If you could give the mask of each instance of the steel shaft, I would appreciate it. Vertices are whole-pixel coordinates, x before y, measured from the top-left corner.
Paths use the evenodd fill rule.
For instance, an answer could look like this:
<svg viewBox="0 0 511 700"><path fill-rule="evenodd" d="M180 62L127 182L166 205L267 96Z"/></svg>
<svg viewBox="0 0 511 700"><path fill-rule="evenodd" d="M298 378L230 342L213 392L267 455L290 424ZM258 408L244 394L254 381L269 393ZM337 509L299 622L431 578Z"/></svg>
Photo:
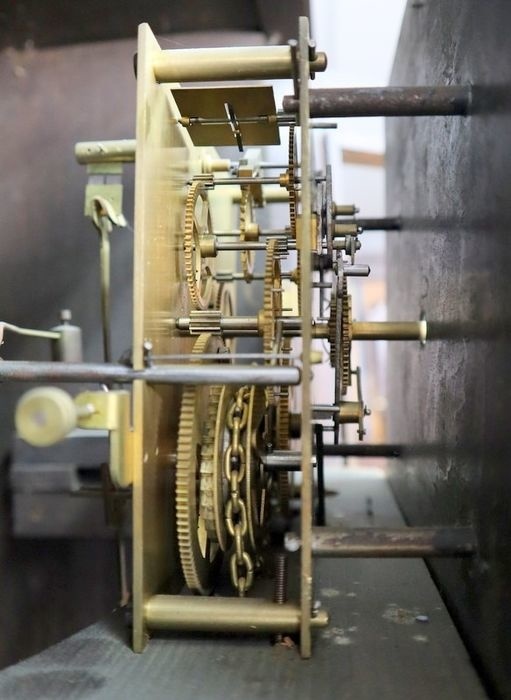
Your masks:
<svg viewBox="0 0 511 700"><path fill-rule="evenodd" d="M455 86L395 87L341 88L331 89L318 89L310 91L310 117L365 117L382 116L386 117L409 116L466 115L470 113L472 94L470 86L459 85ZM298 113L299 100L291 94L283 98L283 110L288 113Z"/></svg>
<svg viewBox="0 0 511 700"><path fill-rule="evenodd" d="M391 529L377 528L361 528L347 529L325 528L313 528L312 539L313 555L317 557L369 557L373 558L396 557L437 557L470 556L476 552L476 542L473 530L469 527L431 527L423 528L415 527Z"/></svg>
<svg viewBox="0 0 511 700"><path fill-rule="evenodd" d="M152 367L146 369L136 370L122 365L108 364L45 362L3 361L0 365L0 381L35 382L92 383L131 383L137 380L141 380L154 384L185 384L189 383L202 384L257 384L265 385L296 384L300 383L300 370L296 367L286 366L282 367L235 365L220 364L216 363L196 365L180 364Z"/></svg>

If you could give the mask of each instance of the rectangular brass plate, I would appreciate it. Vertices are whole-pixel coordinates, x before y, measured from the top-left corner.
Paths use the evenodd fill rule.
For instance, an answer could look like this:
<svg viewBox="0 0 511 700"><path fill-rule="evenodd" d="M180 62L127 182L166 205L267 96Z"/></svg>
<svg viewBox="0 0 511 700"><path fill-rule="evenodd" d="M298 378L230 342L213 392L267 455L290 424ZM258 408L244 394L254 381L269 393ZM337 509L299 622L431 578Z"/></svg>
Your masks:
<svg viewBox="0 0 511 700"><path fill-rule="evenodd" d="M276 115L276 109L272 86L214 87L184 88L172 88L172 93L182 117L226 118L225 102L230 104L238 118L261 116ZM217 125L191 125L188 129L195 146L235 146L236 142L230 125L226 123ZM240 123L240 129L244 146L281 144L277 123L260 123Z"/></svg>

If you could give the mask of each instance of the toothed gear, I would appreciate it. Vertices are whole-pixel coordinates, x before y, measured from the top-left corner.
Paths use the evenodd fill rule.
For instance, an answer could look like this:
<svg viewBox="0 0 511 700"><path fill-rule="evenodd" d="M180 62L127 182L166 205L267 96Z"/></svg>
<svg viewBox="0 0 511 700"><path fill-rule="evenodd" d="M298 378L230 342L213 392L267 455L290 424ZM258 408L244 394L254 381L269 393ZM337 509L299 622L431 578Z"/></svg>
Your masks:
<svg viewBox="0 0 511 700"><path fill-rule="evenodd" d="M253 216L252 212L253 204L253 200L251 190L249 185L241 185L240 215L240 241L246 241L248 228L253 221ZM246 282L251 282L253 278L254 264L254 253L250 250L243 250L240 255L242 271Z"/></svg>
<svg viewBox="0 0 511 700"><path fill-rule="evenodd" d="M351 352L352 328L351 295L348 294L347 287L347 281L343 278L342 291L342 297L340 302L336 295L335 288L332 293L330 305L330 315L328 323L330 350L330 360L331 364L336 370L336 374L339 373L339 378L341 386L341 393L344 395L351 384Z"/></svg>
<svg viewBox="0 0 511 700"><path fill-rule="evenodd" d="M348 387L351 386L351 358L352 326L352 304L351 295L347 295L347 291L343 294L342 313L342 327L343 331L342 336L341 352L342 364L342 381L343 393L346 393Z"/></svg>
<svg viewBox="0 0 511 700"><path fill-rule="evenodd" d="M261 316L264 354L269 354L279 350L275 347L276 337L277 318L282 317L282 285L280 261L276 253L278 246L278 242L275 238L267 240L264 285L263 307ZM266 390L267 399L270 404L275 403L275 392L273 386L268 386Z"/></svg>
<svg viewBox="0 0 511 700"><path fill-rule="evenodd" d="M200 250L200 238L205 234L212 233L212 227L206 187L203 181L197 180L190 184L185 203L184 240L184 259L185 275L193 309L207 309L211 297L213 282L211 271L202 257Z"/></svg>
<svg viewBox="0 0 511 700"><path fill-rule="evenodd" d="M296 215L297 205L296 182L296 166L295 139L295 128L292 124L289 128L288 157L288 166L287 173L288 177L290 221L291 233L292 237L296 239Z"/></svg>
<svg viewBox="0 0 511 700"><path fill-rule="evenodd" d="M204 385L186 385L183 391L178 432L176 474L176 520L178 544L181 564L186 584L192 591L206 595L211 592L221 561L221 549L218 543L210 537L204 520L200 512L199 497L199 485L201 477L203 445L210 417L208 410L219 387ZM203 334L198 337L193 348L193 354L213 353L221 348L221 340L210 334Z"/></svg>
<svg viewBox="0 0 511 700"><path fill-rule="evenodd" d="M297 194L296 189L296 157L295 134L295 127L290 125L289 130L288 155L288 167L287 171L288 179L289 207L291 237L296 239ZM301 286L300 282L301 276L301 255L300 250L297 250L297 265L295 273L296 278L298 302L298 313L301 314Z"/></svg>

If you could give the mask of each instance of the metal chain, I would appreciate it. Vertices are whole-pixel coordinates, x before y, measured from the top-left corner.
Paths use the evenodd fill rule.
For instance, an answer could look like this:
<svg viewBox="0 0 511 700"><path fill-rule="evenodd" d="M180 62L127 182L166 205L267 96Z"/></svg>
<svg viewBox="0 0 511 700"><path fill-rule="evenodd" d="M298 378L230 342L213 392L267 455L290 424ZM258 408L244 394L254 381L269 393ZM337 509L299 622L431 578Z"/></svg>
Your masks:
<svg viewBox="0 0 511 700"><path fill-rule="evenodd" d="M225 517L227 531L234 539L235 548L230 560L230 568L231 580L240 597L243 597L252 585L254 576L254 564L250 555L245 549L244 540L248 527L248 515L246 505L241 494L241 486L246 474L246 456L243 440L248 420L250 388L246 386L238 390L228 411L226 424L230 434L230 442L224 454L224 473L229 485L229 496L226 504Z"/></svg>

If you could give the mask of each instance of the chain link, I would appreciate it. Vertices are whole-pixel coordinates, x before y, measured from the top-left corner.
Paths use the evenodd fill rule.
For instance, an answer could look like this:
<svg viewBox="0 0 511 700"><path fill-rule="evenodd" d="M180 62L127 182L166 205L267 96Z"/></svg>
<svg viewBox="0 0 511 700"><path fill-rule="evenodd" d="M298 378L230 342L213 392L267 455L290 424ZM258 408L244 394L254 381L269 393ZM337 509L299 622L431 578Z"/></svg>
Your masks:
<svg viewBox="0 0 511 700"><path fill-rule="evenodd" d="M245 549L244 539L248 529L248 518L247 509L241 493L241 485L245 478L246 470L246 454L243 441L248 420L250 388L245 386L238 390L228 411L226 424L230 434L230 442L224 454L224 471L225 477L229 483L229 496L225 510L225 518L227 531L234 539L234 550L230 559L230 568L231 580L240 597L243 597L252 585L254 576L254 564L250 555Z"/></svg>

